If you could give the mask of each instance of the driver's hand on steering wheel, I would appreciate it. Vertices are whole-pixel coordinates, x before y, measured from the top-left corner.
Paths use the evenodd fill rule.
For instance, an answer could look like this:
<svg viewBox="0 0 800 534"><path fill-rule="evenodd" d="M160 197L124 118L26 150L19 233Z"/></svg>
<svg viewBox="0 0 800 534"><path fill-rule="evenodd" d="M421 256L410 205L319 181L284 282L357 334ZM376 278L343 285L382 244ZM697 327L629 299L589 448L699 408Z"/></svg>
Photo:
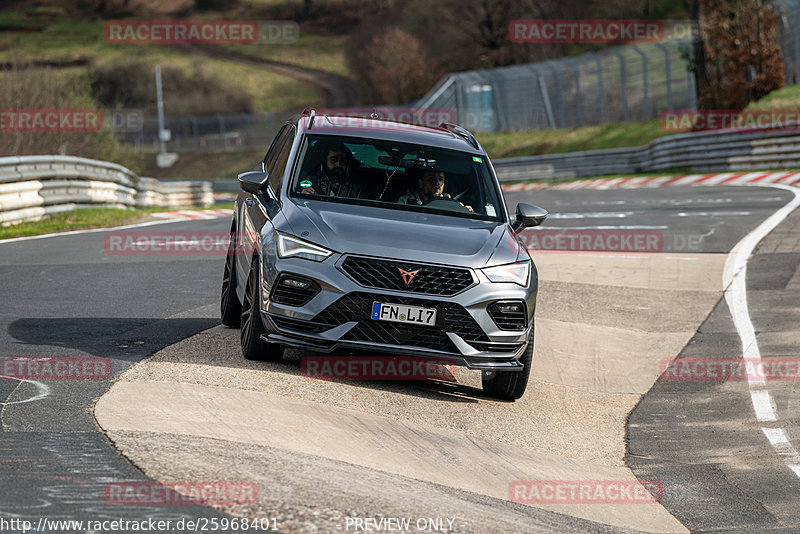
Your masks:
<svg viewBox="0 0 800 534"><path fill-rule="evenodd" d="M474 212L473 208L471 206L467 205L464 204L459 201L460 204L471 212ZM443 193L440 197L452 199L451 195L448 193Z"/></svg>
<svg viewBox="0 0 800 534"><path fill-rule="evenodd" d="M470 212L474 212L474 210L471 206L467 205L464 204L459 201L463 207L464 207L470 211ZM441 193L443 194L439 197L449 198L452 198L450 194L448 193Z"/></svg>

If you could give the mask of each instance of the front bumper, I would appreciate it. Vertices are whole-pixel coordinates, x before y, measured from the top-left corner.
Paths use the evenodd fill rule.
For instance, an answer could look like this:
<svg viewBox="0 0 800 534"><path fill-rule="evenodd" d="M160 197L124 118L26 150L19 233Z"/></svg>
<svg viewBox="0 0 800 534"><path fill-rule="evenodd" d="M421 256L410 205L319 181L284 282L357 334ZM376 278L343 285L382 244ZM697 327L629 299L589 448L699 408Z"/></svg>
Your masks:
<svg viewBox="0 0 800 534"><path fill-rule="evenodd" d="M476 370L520 370L524 367L519 361L527 346L533 326L537 284L536 271L533 267L528 288L511 283L491 283L478 271L472 270L476 283L457 295L446 297L365 287L357 283L340 269L344 257L337 255L318 263L297 258L281 259L263 267L261 315L267 333L262 337L267 341L293 347L327 353L341 349L442 359ZM371 305L374 301L437 308L437 322L435 326L408 325L370 319ZM270 300L273 284L286 273L314 280L320 291L302 306L290 306ZM488 305L500 300L520 300L525 302L528 318L526 328L518 330L501 330L487 311Z"/></svg>

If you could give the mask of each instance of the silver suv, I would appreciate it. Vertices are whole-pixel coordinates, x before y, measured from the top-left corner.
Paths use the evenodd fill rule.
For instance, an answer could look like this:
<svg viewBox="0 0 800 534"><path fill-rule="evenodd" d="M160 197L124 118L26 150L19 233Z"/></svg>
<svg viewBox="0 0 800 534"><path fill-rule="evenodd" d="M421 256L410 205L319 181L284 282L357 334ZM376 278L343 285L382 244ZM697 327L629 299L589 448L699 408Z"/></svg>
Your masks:
<svg viewBox="0 0 800 534"><path fill-rule="evenodd" d="M523 396L532 363L535 304L538 284L537 269L517 235L526 227L542 224L548 213L534 205L518 204L514 221L509 217L498 181L485 151L470 133L460 127L447 124L433 128L371 118L320 116L307 109L297 120L286 123L275 138L259 169L239 175L241 191L236 201L222 288L221 307L223 325L240 328L243 357L255 360L278 360L287 346L329 353L337 349L365 350L403 356L430 357L482 371L482 386L487 395L512 401Z"/></svg>

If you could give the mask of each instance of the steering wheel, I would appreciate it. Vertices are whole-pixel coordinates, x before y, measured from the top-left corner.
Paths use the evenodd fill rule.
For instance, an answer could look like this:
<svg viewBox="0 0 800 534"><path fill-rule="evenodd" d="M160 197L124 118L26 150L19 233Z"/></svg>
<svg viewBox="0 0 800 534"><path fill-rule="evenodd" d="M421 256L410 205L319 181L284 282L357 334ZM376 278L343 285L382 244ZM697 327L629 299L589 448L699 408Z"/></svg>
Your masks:
<svg viewBox="0 0 800 534"><path fill-rule="evenodd" d="M462 205L457 198L445 197L433 197L422 203L423 206L431 206L446 211L452 211L468 213L473 213Z"/></svg>
<svg viewBox="0 0 800 534"><path fill-rule="evenodd" d="M469 192L469 189L465 189L465 190L458 194L452 197L455 200L460 200L465 194Z"/></svg>

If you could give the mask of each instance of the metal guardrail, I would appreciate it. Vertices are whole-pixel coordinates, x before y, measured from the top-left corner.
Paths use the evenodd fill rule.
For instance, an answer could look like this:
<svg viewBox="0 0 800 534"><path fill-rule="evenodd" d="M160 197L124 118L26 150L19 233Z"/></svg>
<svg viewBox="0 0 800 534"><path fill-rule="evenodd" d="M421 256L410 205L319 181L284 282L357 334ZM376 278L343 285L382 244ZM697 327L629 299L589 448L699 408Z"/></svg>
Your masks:
<svg viewBox="0 0 800 534"><path fill-rule="evenodd" d="M137 207L210 205L214 202L211 184L207 182L161 182L155 179L140 177L125 167L112 163L70 156L23 156L0 158L0 224L11 224L38 219L46 215L67 211L80 207L117 207L122 208Z"/></svg>
<svg viewBox="0 0 800 534"><path fill-rule="evenodd" d="M500 181L561 180L610 174L628 174L675 169L686 169L695 172L766 169L800 168L800 129L777 129L728 132L706 132L682 134L656 139L646 146L513 158L499 159L493 162Z"/></svg>

